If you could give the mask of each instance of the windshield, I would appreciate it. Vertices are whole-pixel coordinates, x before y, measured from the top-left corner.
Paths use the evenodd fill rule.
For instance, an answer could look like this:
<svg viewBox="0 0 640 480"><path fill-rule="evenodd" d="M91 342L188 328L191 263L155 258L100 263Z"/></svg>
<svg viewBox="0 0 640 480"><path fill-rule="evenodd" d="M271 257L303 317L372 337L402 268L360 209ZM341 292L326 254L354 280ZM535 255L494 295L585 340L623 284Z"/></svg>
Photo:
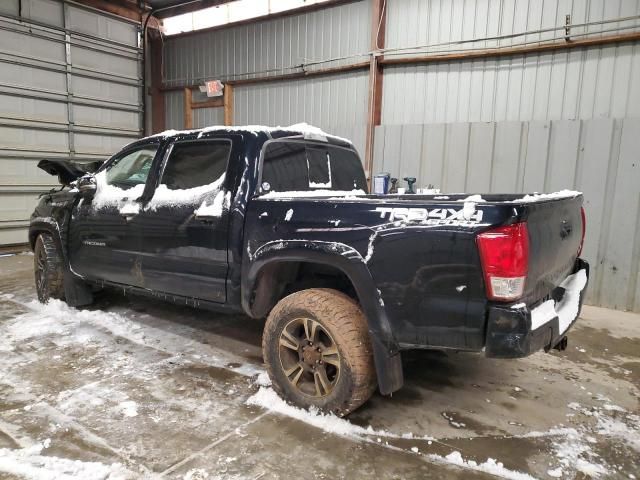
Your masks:
<svg viewBox="0 0 640 480"><path fill-rule="evenodd" d="M268 142L265 147L262 171L261 186L263 192L283 192L302 191L311 192L319 190L346 191L361 190L366 192L367 188L363 167L360 159L354 150L337 146L294 140Z"/></svg>

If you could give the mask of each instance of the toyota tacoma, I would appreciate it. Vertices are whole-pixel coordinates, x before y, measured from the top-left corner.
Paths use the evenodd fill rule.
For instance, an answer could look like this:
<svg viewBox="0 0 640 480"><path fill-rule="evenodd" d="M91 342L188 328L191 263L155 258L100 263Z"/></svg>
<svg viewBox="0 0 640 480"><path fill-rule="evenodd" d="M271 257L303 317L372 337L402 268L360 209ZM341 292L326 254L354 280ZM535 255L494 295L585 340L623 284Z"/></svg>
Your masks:
<svg viewBox="0 0 640 480"><path fill-rule="evenodd" d="M402 351L418 349L478 352L492 358L519 358L540 350L566 347L567 332L578 317L589 277L589 266L580 256L586 228L580 192L565 191L552 194L501 194L371 195L359 155L350 142L303 125L286 128L216 127L187 131L169 131L136 141L101 164L54 159L41 160L39 167L58 177L63 186L42 195L30 221L29 240L34 252L35 279L39 300L62 299L73 306L90 305L95 292L105 286L215 311L242 312L255 319L266 319L262 343L264 360L274 387L283 398L296 405L344 415L361 406L376 390L389 395L403 386Z"/></svg>

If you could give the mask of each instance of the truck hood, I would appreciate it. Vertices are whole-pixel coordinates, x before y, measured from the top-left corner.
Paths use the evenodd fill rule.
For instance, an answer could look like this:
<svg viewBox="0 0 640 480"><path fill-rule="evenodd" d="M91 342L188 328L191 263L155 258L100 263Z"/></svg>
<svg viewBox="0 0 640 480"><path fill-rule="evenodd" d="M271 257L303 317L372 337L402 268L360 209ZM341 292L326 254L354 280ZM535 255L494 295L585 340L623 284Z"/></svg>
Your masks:
<svg viewBox="0 0 640 480"><path fill-rule="evenodd" d="M65 159L44 159L38 162L38 167L51 175L57 176L59 182L63 185L68 185L78 178L87 173L94 173L101 165L105 161L101 160L85 162Z"/></svg>

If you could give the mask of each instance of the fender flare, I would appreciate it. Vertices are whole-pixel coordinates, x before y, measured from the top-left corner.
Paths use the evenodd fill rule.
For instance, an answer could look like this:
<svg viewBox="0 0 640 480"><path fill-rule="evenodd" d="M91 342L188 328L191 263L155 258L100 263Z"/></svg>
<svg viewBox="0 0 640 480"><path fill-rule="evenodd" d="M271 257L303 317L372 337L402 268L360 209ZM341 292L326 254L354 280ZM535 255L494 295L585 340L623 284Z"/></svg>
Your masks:
<svg viewBox="0 0 640 480"><path fill-rule="evenodd" d="M379 296L377 287L363 257L352 247L341 243L321 241L295 240L279 240L265 243L256 250L253 254L249 253L248 260L243 263L242 286L242 307L250 316L254 316L251 302L252 294L257 282L260 271L269 264L284 262L308 262L328 265L336 268L345 274L353 285L366 318L372 343L379 388L382 394L389 394L399 389L403 383L401 359L398 343L393 334L388 317Z"/></svg>
<svg viewBox="0 0 640 480"><path fill-rule="evenodd" d="M48 217L36 217L31 220L29 228L29 242L32 250L35 244L35 240L40 233L44 232L49 233L52 237L62 255L63 261L63 279L66 303L71 306L80 306L90 304L93 297L90 289L85 283L81 281L82 277L74 272L70 265L66 246L62 238L62 234L59 223L53 219Z"/></svg>

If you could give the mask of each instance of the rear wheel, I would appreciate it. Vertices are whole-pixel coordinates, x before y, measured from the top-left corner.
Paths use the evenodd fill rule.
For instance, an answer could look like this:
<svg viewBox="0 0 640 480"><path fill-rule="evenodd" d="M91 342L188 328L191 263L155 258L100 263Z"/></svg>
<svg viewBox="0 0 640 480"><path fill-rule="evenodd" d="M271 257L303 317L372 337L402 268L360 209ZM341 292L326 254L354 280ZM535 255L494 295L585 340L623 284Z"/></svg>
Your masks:
<svg viewBox="0 0 640 480"><path fill-rule="evenodd" d="M35 244L34 253L34 269L36 288L39 301L45 303L51 298L60 299L64 299L63 270L63 259L51 235L43 233L38 236Z"/></svg>
<svg viewBox="0 0 640 480"><path fill-rule="evenodd" d="M263 337L263 354L272 383L280 396L294 404L304 408L313 407L341 415L345 415L359 407L370 398L377 385L371 347L366 320L358 304L343 293L330 289L309 289L287 296L274 307L267 320Z"/></svg>

